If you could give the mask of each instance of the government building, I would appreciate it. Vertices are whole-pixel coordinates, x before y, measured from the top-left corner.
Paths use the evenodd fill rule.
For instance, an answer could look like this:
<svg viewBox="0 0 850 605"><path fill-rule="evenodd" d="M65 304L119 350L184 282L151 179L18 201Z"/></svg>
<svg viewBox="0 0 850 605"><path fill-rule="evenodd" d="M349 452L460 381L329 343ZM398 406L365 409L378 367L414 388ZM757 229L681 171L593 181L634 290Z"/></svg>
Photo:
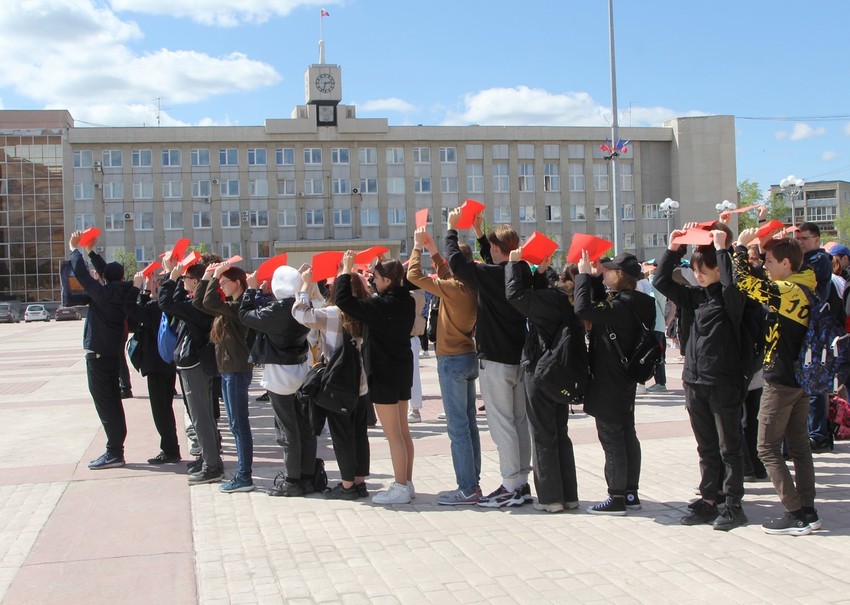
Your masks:
<svg viewBox="0 0 850 605"><path fill-rule="evenodd" d="M241 266L250 272L265 259L285 251L296 268L322 250L364 249L379 243L404 260L411 248L416 210L429 209L429 228L442 248L447 211L472 198L486 205L486 224L511 223L524 239L537 230L557 241L565 253L573 233L590 233L613 241L616 200L622 245L642 259L658 257L666 246L668 218L659 206L668 196L680 203L671 225L717 215L717 202L737 199L734 116L675 118L661 127L621 128L620 139L628 142L615 158L601 148L612 131L603 127L489 126L390 126L387 119L357 118L355 106L342 104L342 74L339 65L312 64L305 73L305 104L296 107L288 119L270 118L261 126L215 127L77 127L68 111L0 111L0 300L59 301L59 262L66 258L69 233L96 225L102 232L97 247L108 261L119 251L131 252L140 264L153 260L182 236L224 256L242 255Z"/></svg>

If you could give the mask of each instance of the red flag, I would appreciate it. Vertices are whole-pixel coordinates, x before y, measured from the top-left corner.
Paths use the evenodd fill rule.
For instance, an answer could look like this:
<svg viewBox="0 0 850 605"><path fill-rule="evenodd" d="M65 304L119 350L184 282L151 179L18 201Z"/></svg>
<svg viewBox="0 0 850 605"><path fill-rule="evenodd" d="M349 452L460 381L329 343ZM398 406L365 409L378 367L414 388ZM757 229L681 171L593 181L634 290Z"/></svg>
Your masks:
<svg viewBox="0 0 850 605"><path fill-rule="evenodd" d="M330 16L330 13L323 8L321 8L321 11L320 16L323 17Z"/></svg>

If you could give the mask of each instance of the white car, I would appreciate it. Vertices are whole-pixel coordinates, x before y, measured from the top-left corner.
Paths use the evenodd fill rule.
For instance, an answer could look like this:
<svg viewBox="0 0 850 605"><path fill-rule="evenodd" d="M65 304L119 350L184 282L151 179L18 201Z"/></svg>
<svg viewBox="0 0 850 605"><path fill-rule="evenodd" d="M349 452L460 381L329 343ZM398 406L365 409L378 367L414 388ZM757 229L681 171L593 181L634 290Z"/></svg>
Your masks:
<svg viewBox="0 0 850 605"><path fill-rule="evenodd" d="M43 305L34 304L32 305L28 305L25 311L24 318L25 323L29 323L31 321L41 321L50 322L50 317L48 311Z"/></svg>

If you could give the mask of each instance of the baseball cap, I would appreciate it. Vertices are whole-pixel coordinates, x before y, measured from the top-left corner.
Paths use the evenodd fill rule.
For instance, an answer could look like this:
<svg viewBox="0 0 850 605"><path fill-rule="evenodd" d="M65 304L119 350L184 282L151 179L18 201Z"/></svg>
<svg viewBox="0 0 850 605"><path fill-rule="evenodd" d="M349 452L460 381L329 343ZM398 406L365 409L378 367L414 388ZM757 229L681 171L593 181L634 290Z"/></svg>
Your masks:
<svg viewBox="0 0 850 605"><path fill-rule="evenodd" d="M836 244L830 248L829 253L832 256L850 256L850 248L842 244Z"/></svg>
<svg viewBox="0 0 850 605"><path fill-rule="evenodd" d="M642 269L640 264L635 255L625 252L619 254L611 261L600 263L607 269L613 269L622 271L628 275L639 279L642 275Z"/></svg>

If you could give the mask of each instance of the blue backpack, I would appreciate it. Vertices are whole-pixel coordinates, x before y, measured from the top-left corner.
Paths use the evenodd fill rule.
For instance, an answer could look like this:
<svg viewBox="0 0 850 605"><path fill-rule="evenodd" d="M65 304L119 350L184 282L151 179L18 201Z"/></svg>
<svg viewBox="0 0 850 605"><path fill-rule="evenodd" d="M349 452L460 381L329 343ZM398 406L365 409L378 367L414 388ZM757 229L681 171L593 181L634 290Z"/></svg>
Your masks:
<svg viewBox="0 0 850 605"><path fill-rule="evenodd" d="M834 392L836 376L843 381L850 361L850 346L844 329L830 310L828 303L821 304L817 297L806 287L800 286L807 298L810 306L809 322L800 352L794 364L795 377L806 394L812 395Z"/></svg>
<svg viewBox="0 0 850 605"><path fill-rule="evenodd" d="M169 364L174 362L174 354L177 343L177 334L171 325L170 320L166 313L162 313L157 337L158 351L160 356L164 362Z"/></svg>

